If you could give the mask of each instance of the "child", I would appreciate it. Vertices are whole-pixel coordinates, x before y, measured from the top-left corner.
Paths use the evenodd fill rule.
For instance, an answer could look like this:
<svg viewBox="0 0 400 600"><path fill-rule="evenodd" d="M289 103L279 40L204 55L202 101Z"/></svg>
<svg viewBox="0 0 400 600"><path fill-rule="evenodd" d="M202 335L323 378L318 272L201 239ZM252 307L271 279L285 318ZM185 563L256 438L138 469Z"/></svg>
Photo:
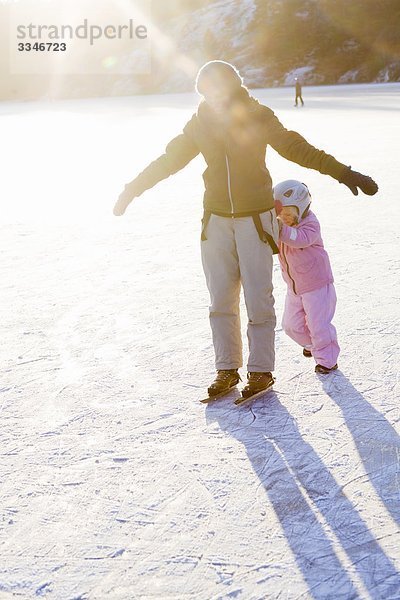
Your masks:
<svg viewBox="0 0 400 600"><path fill-rule="evenodd" d="M323 375L337 369L337 360L340 350L337 340L336 329L331 323L335 311L336 299L332 273L328 255L324 248L318 219L309 209L311 202L311 197L307 186L299 181L287 180L276 185L273 191L280 229L279 244L279 256L283 277L288 286L282 325L286 334L303 347L303 354L307 357L313 356L316 363L315 371Z"/></svg>

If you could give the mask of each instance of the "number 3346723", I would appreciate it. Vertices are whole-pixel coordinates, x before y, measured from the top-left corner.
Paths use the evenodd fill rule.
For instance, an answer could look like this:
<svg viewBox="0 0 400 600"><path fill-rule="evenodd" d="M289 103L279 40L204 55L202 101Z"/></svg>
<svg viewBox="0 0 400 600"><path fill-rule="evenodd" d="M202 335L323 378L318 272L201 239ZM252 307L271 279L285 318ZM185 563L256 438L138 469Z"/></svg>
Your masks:
<svg viewBox="0 0 400 600"><path fill-rule="evenodd" d="M50 42L44 43L46 42L39 43L37 42L33 44L29 42L24 43L18 43L18 51L41 51L39 52L48 51L66 51L66 43L56 43Z"/></svg>

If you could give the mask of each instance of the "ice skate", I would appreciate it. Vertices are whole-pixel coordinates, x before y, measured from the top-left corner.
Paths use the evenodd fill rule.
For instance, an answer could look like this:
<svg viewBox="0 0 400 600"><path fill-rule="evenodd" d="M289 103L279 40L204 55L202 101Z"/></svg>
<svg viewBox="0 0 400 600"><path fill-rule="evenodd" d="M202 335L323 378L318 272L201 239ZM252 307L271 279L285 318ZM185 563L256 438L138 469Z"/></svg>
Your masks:
<svg viewBox="0 0 400 600"><path fill-rule="evenodd" d="M218 370L217 375L214 381L208 388L208 392L209 396L201 401L203 403L207 403L217 399L225 395L232 390L233 390L238 383L241 379L237 369L231 369L229 370Z"/></svg>
<svg viewBox="0 0 400 600"><path fill-rule="evenodd" d="M319 374L328 374L333 371L337 369L338 369L338 365L336 363L333 367L329 368L319 364L317 364L315 368L315 372Z"/></svg>
<svg viewBox="0 0 400 600"><path fill-rule="evenodd" d="M249 400L254 399L267 391L274 384L275 380L270 372L249 372L248 375L248 382L244 388L243 388L241 397L236 400L234 404L239 405Z"/></svg>

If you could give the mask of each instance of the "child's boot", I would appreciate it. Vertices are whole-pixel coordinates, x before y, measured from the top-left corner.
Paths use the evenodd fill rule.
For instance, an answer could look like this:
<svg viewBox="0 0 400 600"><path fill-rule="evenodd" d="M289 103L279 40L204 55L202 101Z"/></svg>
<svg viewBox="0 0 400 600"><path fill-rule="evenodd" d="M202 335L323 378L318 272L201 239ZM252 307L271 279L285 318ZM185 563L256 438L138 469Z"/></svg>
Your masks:
<svg viewBox="0 0 400 600"><path fill-rule="evenodd" d="M337 369L338 369L338 365L336 363L333 367L329 368L319 364L317 364L315 368L315 372L321 374L327 374Z"/></svg>

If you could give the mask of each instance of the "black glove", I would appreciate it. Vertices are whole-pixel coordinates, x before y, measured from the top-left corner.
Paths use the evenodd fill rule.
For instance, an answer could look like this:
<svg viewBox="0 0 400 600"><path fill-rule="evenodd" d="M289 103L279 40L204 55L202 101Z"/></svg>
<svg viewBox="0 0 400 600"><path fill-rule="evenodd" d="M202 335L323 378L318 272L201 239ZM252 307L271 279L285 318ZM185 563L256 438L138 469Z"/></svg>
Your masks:
<svg viewBox="0 0 400 600"><path fill-rule="evenodd" d="M362 174L358 172L352 170L350 166L344 168L339 181L348 187L354 195L358 195L358 187L364 193L368 195L372 195L376 194L378 190L378 186L374 180L370 177Z"/></svg>

